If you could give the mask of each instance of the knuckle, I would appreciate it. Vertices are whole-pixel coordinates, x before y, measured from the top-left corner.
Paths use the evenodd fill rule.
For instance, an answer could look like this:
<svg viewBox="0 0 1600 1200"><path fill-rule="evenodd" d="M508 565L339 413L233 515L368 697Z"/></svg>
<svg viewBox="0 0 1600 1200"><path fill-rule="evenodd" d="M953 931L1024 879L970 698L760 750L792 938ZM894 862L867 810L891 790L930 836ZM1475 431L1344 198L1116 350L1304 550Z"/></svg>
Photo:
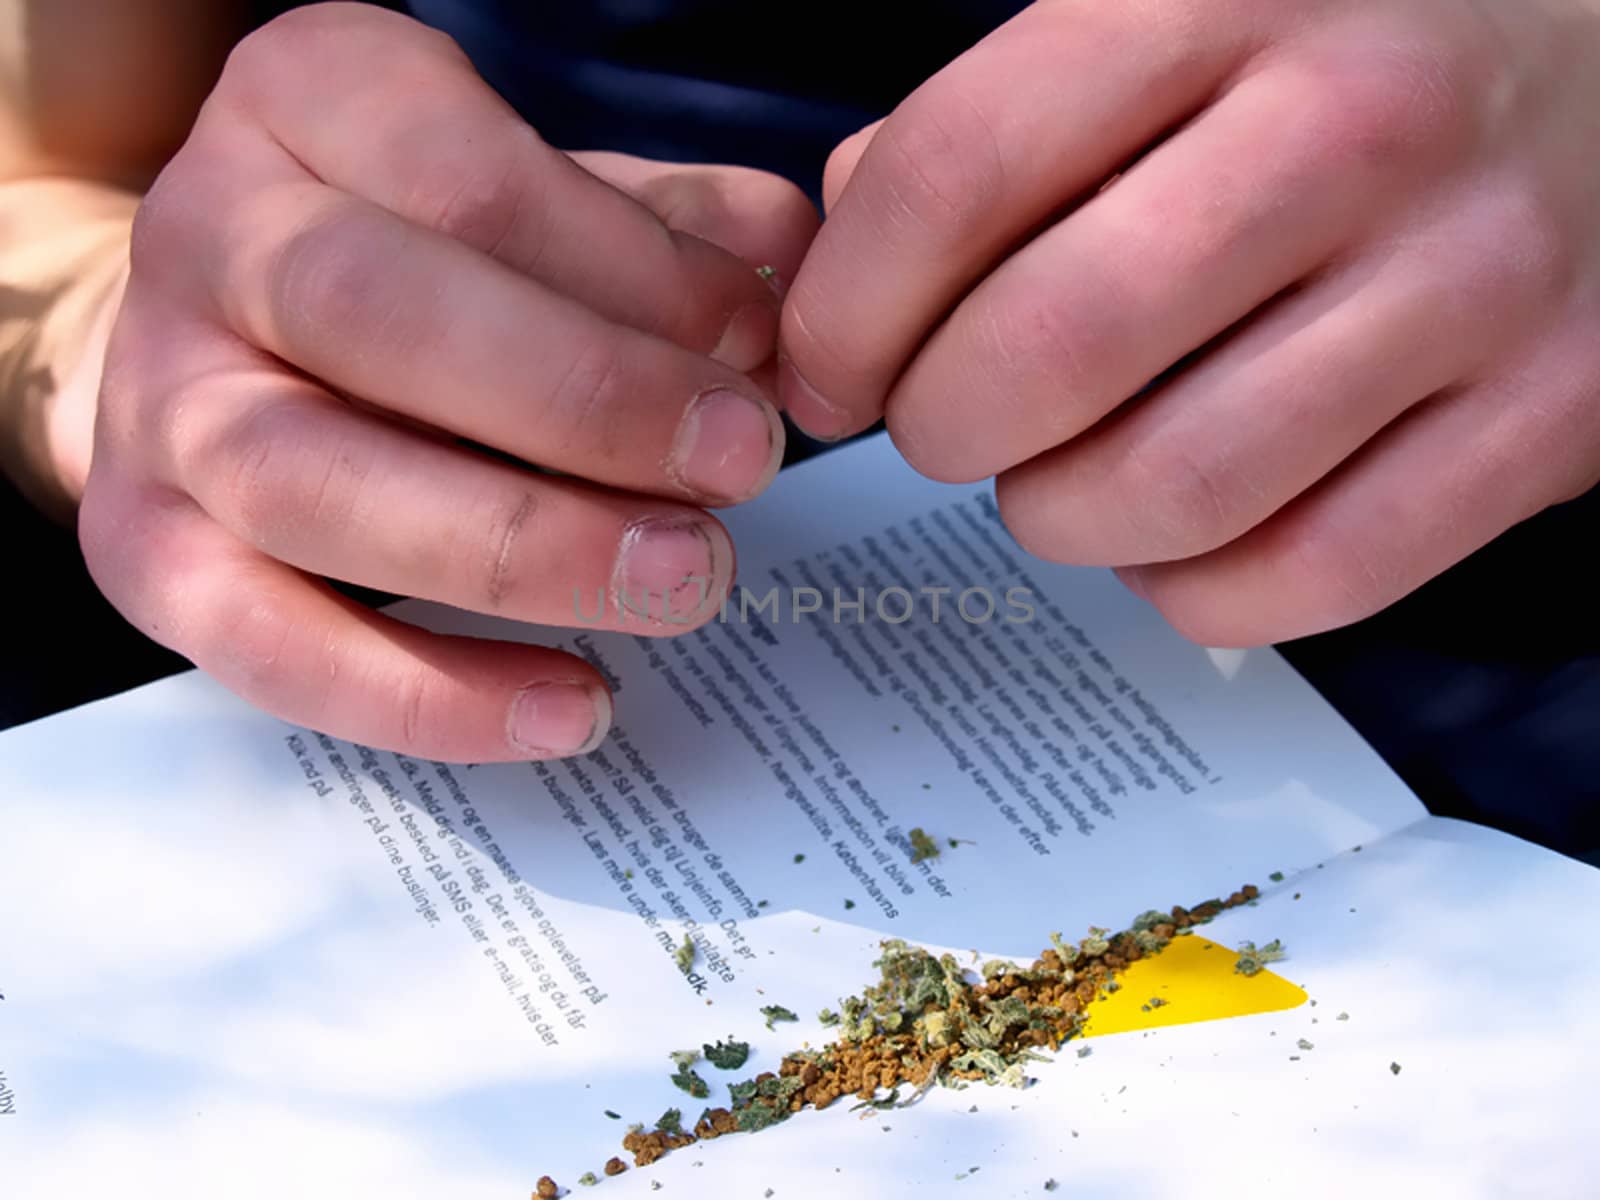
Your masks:
<svg viewBox="0 0 1600 1200"><path fill-rule="evenodd" d="M579 442L592 446L607 462L615 457L620 447L620 430L614 428L629 384L620 349L609 336L591 335L573 348L567 365L549 389L542 419L543 435L565 450L573 450Z"/></svg>
<svg viewBox="0 0 1600 1200"><path fill-rule="evenodd" d="M1009 289L1003 296L983 303L977 314L977 339L1002 376L1020 385L1013 389L1019 401L1041 384L1060 401L1044 405L1032 411L1042 444L1056 444L1080 430L1081 412L1073 399L1093 394L1097 365L1117 336L1108 318L1116 306L1085 304L1047 285L1025 285Z"/></svg>
<svg viewBox="0 0 1600 1200"><path fill-rule="evenodd" d="M1376 613L1406 592L1405 572L1396 555L1386 553L1371 531L1345 530L1324 521L1298 534L1284 549L1283 578L1292 582L1293 591L1307 599L1306 613L1321 616L1320 627L1327 628L1352 622Z"/></svg>
<svg viewBox="0 0 1600 1200"><path fill-rule="evenodd" d="M403 672L396 681L391 714L395 743L391 748L404 752L419 747L426 731L434 729L438 723L431 718L436 706L437 687L428 673L419 668Z"/></svg>
<svg viewBox="0 0 1600 1200"><path fill-rule="evenodd" d="M530 523L536 512L537 502L531 490L493 497L483 519L464 523L461 555L466 563L464 577L470 581L473 594L477 597L481 611L495 613L505 609L509 598L519 595L528 559L521 549L527 540Z"/></svg>
<svg viewBox="0 0 1600 1200"><path fill-rule="evenodd" d="M955 244L979 231L1004 186L1002 164L994 134L981 111L948 89L925 99L913 98L898 115L887 121L873 141L867 157L879 156L890 219L905 219Z"/></svg>
<svg viewBox="0 0 1600 1200"><path fill-rule="evenodd" d="M446 33L367 3L317 3L293 8L256 29L234 45L220 77L224 87L247 95L268 93L285 87L286 80L337 62L339 69L347 69L355 45L365 39L374 39L374 54L358 56L369 63L392 59L397 49L403 48L466 63L468 58L457 42Z"/></svg>
<svg viewBox="0 0 1600 1200"><path fill-rule="evenodd" d="M198 664L223 676L229 687L253 702L274 710L282 709L279 699L286 689L285 656L294 635L294 621L269 591L243 587L216 589L211 618L193 651ZM305 714L300 717L315 722L315 714Z"/></svg>
<svg viewBox="0 0 1600 1200"><path fill-rule="evenodd" d="M685 171L671 173L649 181L640 191L640 198L668 228L697 233L726 227L732 221L736 208L732 185L721 172Z"/></svg>
<svg viewBox="0 0 1600 1200"><path fill-rule="evenodd" d="M1242 515L1253 492L1249 482L1212 443L1199 453L1180 436L1162 436L1131 443L1114 477L1115 510L1125 513L1136 541L1135 558L1148 559L1193 555L1216 547L1242 532Z"/></svg>
<svg viewBox="0 0 1600 1200"><path fill-rule="evenodd" d="M262 402L221 434L215 452L201 458L225 465L219 477L225 484L219 491L245 535L258 546L272 547L286 535L327 519L327 501L335 486L336 469L329 465L330 452L337 460L338 451L325 445L318 428L301 403L276 398ZM312 486L305 486L311 478L320 481Z"/></svg>
<svg viewBox="0 0 1600 1200"><path fill-rule="evenodd" d="M1498 307L1508 295L1520 297L1528 304L1565 297L1576 287L1582 274L1582 256L1570 252L1574 239L1556 204L1531 173L1520 173L1488 187L1478 200L1477 222L1484 236L1474 244L1490 248L1485 260L1490 264L1487 301L1493 299Z"/></svg>
<svg viewBox="0 0 1600 1200"><path fill-rule="evenodd" d="M369 354L385 354L427 342L436 327L425 296L406 295L392 285L393 263L402 260L406 248L400 226L357 219L347 209L330 207L312 214L277 246L267 270L267 303L270 316L294 343L314 344L323 339L327 330L340 330L351 346Z"/></svg>
<svg viewBox="0 0 1600 1200"><path fill-rule="evenodd" d="M439 164L419 182L421 222L447 236L495 257L511 236L544 210L537 193L540 175L528 152L528 144L509 123L505 135L481 140L466 163L447 161ZM532 270L537 263L518 261L519 269Z"/></svg>
<svg viewBox="0 0 1600 1200"><path fill-rule="evenodd" d="M1470 126L1471 102L1446 52L1433 47L1408 46L1374 36L1359 42L1359 53L1344 52L1315 59L1302 66L1303 84L1308 93L1305 111L1311 113L1316 136L1305 141L1326 164L1389 171L1410 170L1420 161L1432 161L1459 148Z"/></svg>
<svg viewBox="0 0 1600 1200"><path fill-rule="evenodd" d="M222 75L224 85L236 86L247 93L281 86L285 65L303 61L308 52L316 50L327 37L344 34L350 27L353 14L348 11L354 5L326 4L292 9L255 29L236 44L225 63Z"/></svg>

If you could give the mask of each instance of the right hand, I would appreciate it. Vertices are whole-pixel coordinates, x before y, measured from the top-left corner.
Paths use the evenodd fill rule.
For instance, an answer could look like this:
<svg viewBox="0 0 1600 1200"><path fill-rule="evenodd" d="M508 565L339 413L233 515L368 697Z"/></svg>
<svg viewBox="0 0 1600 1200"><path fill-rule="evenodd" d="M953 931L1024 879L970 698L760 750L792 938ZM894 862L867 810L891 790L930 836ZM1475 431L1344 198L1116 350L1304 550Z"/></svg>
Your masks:
<svg viewBox="0 0 1600 1200"><path fill-rule="evenodd" d="M130 276L105 361L92 463L80 516L80 538L96 583L134 624L261 708L335 735L428 757L481 762L553 756L587 750L607 731L611 704L602 678L584 661L546 648L435 635L372 612L338 594L320 576L544 625L577 626L606 598L605 628L669 634L713 617L733 578L733 548L724 527L701 508L747 500L769 484L783 455L779 415L748 374L770 360L779 299L753 268L766 263L791 279L816 224L799 190L773 177L730 168L676 168L610 155L570 156L549 148L489 89L450 40L405 18L360 4L304 8L258 31L237 48L187 142L150 191L135 222ZM654 620L617 618L619 593L651 595ZM673 596L672 624L659 620L663 592Z"/></svg>

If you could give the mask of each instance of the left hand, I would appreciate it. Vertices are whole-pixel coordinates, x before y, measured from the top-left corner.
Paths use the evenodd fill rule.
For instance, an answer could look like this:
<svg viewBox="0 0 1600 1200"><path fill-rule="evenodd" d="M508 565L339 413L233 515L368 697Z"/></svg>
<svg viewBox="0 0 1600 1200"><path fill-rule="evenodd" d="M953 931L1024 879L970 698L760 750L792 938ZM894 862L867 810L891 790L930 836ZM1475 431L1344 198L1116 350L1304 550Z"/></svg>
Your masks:
<svg viewBox="0 0 1600 1200"><path fill-rule="evenodd" d="M918 470L948 482L996 476L1000 513L1024 547L1048 559L1114 567L1188 636L1209 645L1252 645L1317 632L1373 614L1522 520L1600 481L1600 69L1600 0L1041 0L919 88L885 120L842 144L828 166L829 217L790 291L781 332L781 395L792 418L813 435L843 437L885 416L896 444Z"/></svg>

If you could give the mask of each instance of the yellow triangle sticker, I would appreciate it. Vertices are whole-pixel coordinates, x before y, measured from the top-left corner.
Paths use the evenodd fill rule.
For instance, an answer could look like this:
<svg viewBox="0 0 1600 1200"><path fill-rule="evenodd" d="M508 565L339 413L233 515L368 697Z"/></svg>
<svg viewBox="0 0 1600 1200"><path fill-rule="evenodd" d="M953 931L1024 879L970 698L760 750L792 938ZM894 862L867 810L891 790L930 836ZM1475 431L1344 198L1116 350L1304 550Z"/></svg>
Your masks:
<svg viewBox="0 0 1600 1200"><path fill-rule="evenodd" d="M1088 1006L1086 1027L1082 1036L1091 1037L1294 1009L1308 1000L1306 992L1266 968L1249 977L1234 970L1238 952L1194 934L1175 937L1161 953L1131 964L1119 975L1120 988Z"/></svg>

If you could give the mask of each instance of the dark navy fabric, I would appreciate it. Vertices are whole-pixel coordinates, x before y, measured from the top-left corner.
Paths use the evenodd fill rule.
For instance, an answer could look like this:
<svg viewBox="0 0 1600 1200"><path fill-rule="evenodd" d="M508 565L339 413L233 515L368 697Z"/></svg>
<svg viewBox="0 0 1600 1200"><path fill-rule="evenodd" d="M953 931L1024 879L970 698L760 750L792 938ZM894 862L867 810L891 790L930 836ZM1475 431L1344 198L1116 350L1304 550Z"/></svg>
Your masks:
<svg viewBox="0 0 1600 1200"><path fill-rule="evenodd" d="M738 0L605 0L583 4L518 3L514 0L411 0L412 13L458 38L486 78L554 144L567 148L604 148L664 159L739 163L785 173L816 196L822 162L840 138L883 115L923 79L1026 5L1010 0L816 0L805 4L767 4Z"/></svg>
<svg viewBox="0 0 1600 1200"><path fill-rule="evenodd" d="M1025 5L1007 0L817 0L800 6L737 0L608 0L584 4L502 0L411 0L412 13L457 37L487 79L553 143L568 148L604 148L669 159L742 163L784 173L816 197L826 154L839 139L886 112L922 79ZM1600 490L1527 522L1383 614L1349 628L1284 646L1283 651L1436 811L1494 825L1562 850L1600 861L1600 600L1592 565L1600 528ZM156 653L123 628L92 593L67 535L50 532L11 500L5 523L19 562L53 563L89 656L62 665L60 641L33 639L13 654L0 722L15 722L172 669L177 660ZM64 608L50 586L8 590L17 629L36 628ZM262 16L293 4L263 4Z"/></svg>

